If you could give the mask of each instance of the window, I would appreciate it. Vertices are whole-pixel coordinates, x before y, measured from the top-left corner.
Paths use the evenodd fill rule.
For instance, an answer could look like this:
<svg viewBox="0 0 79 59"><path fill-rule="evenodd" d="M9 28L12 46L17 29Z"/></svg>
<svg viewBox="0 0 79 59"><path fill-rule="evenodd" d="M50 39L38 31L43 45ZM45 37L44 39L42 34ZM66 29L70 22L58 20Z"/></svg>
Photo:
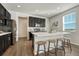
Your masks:
<svg viewBox="0 0 79 59"><path fill-rule="evenodd" d="M63 31L69 31L77 29L76 28L76 14L77 13L73 12L68 14L64 16L63 17Z"/></svg>

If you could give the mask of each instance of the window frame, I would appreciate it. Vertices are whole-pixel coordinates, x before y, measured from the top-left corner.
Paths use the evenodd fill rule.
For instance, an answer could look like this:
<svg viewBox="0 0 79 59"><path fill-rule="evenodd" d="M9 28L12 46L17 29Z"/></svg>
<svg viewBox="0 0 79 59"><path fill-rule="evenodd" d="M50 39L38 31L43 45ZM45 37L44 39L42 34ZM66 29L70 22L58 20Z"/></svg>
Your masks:
<svg viewBox="0 0 79 59"><path fill-rule="evenodd" d="M67 31L64 26L65 25L65 22L64 22L65 21L64 18L65 18L65 16L71 15L69 15L75 13L75 18L76 18L75 20L75 22L70 22L70 23L75 23L76 24L76 19L78 18L76 17L76 12L72 12L65 15L63 15L63 31ZM76 30L76 26L75 26L75 29L71 30L71 32L74 32ZM70 30L69 30L70 31Z"/></svg>

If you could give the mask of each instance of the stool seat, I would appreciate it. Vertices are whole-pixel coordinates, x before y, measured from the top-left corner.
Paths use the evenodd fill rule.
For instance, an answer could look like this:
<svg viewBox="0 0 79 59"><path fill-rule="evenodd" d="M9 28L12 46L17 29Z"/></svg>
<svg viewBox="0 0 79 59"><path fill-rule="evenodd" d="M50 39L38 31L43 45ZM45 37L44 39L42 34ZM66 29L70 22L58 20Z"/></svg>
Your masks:
<svg viewBox="0 0 79 59"><path fill-rule="evenodd" d="M37 42L36 43L36 44L41 45L47 44L46 43L46 41L39 41Z"/></svg>
<svg viewBox="0 0 79 59"><path fill-rule="evenodd" d="M48 40L48 42L53 43L57 42L54 40Z"/></svg>

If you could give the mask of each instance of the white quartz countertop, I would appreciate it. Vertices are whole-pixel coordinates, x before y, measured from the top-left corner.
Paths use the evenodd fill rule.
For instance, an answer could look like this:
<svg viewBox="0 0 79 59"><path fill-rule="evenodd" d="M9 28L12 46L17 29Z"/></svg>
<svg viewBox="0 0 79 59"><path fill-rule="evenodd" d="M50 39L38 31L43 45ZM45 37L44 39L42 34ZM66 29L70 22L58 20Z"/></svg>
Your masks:
<svg viewBox="0 0 79 59"><path fill-rule="evenodd" d="M37 33L32 33L36 36L50 36L55 35L59 35L70 34L67 32L55 32L51 33L43 32L35 32Z"/></svg>
<svg viewBox="0 0 79 59"><path fill-rule="evenodd" d="M5 34L10 34L12 32L2 32L4 33L0 33L0 36L7 35Z"/></svg>

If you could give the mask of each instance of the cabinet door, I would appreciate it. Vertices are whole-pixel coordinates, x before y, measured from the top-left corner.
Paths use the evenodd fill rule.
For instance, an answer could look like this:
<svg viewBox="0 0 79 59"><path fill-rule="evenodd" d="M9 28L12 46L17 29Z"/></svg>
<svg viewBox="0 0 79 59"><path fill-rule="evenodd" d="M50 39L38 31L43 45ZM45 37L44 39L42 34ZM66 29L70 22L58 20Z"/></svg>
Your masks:
<svg viewBox="0 0 79 59"><path fill-rule="evenodd" d="M8 34L4 37L6 38L5 41L5 48L7 49L10 45L10 34Z"/></svg>
<svg viewBox="0 0 79 59"><path fill-rule="evenodd" d="M3 17L5 17L5 13L6 11L4 7L0 4L0 15Z"/></svg>
<svg viewBox="0 0 79 59"><path fill-rule="evenodd" d="M35 24L34 21L35 23L34 18L29 17L29 27L35 27Z"/></svg>
<svg viewBox="0 0 79 59"><path fill-rule="evenodd" d="M41 19L41 23L40 21L41 27L45 27L45 19Z"/></svg>
<svg viewBox="0 0 79 59"><path fill-rule="evenodd" d="M10 38L10 34L8 34L6 35L0 36L0 55L2 55L5 50L9 47L11 43L9 42L11 42Z"/></svg>
<svg viewBox="0 0 79 59"><path fill-rule="evenodd" d="M3 36L4 44L4 50L6 50L7 46L7 36L5 35Z"/></svg>
<svg viewBox="0 0 79 59"><path fill-rule="evenodd" d="M0 26L5 26L6 24L6 20L4 19L0 19Z"/></svg>
<svg viewBox="0 0 79 59"><path fill-rule="evenodd" d="M10 20L11 16L9 12L6 10L6 15L5 13L6 19Z"/></svg>
<svg viewBox="0 0 79 59"><path fill-rule="evenodd" d="M4 51L4 41L2 36L0 36L0 55L2 55Z"/></svg>
<svg viewBox="0 0 79 59"><path fill-rule="evenodd" d="M0 56L2 52L1 53L2 49L2 40L0 36Z"/></svg>
<svg viewBox="0 0 79 59"><path fill-rule="evenodd" d="M9 34L7 35L8 41L8 45L7 43L8 47L9 47L11 43L11 34Z"/></svg>

